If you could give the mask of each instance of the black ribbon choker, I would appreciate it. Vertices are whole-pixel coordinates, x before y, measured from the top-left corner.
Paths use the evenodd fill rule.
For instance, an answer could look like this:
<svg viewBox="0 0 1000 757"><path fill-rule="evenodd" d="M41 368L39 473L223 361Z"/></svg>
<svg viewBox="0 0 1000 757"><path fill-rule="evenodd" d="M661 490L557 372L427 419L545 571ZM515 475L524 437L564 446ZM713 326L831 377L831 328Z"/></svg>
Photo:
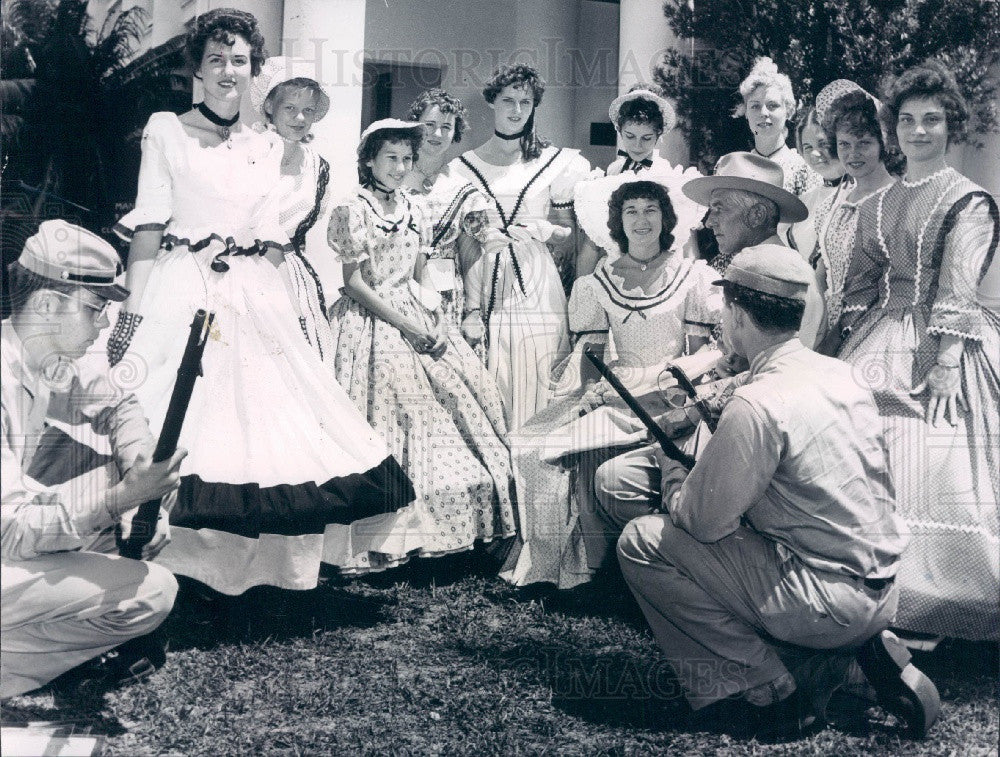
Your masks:
<svg viewBox="0 0 1000 757"><path fill-rule="evenodd" d="M208 120L215 125L220 127L229 128L236 124L239 120L240 115L238 111L233 117L228 119L221 117L201 102L194 107Z"/></svg>
<svg viewBox="0 0 1000 757"><path fill-rule="evenodd" d="M519 139L525 134L525 129L523 129L519 132L514 134L504 134L496 130L494 132L495 136L503 140L507 141L511 141Z"/></svg>

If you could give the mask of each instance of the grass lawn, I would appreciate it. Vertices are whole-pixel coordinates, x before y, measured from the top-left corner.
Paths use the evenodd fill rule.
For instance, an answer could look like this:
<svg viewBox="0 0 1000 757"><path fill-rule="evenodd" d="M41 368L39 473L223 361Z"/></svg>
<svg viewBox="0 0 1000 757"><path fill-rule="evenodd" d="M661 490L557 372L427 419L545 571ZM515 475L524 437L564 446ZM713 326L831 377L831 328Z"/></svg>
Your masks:
<svg viewBox="0 0 1000 757"><path fill-rule="evenodd" d="M332 581L297 596L268 590L224 616L187 594L164 626L171 642L167 665L147 682L110 693L55 702L51 692L16 698L3 705L4 723L34 720L72 720L92 722L92 732L108 734L106 755L163 755L408 753L429 754L612 754L683 753L746 754L997 754L998 734L998 664L996 644L946 643L917 661L940 687L943 716L926 741L911 742L880 709L792 744L740 741L721 734L687 731L678 692L623 584L611 579L567 593L519 593L498 580L469 569L467 558L414 565L342 586Z"/></svg>

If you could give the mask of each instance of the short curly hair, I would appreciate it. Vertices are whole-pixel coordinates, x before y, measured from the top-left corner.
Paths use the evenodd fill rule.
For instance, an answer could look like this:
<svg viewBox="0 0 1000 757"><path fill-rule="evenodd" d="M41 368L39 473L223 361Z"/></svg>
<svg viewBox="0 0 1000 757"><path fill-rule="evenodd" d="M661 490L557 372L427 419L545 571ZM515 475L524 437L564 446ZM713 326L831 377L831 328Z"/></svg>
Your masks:
<svg viewBox="0 0 1000 757"><path fill-rule="evenodd" d="M518 64L514 65L503 65L497 68L482 90L483 97L487 102L492 104L505 86L529 87L533 94L533 104L535 108L541 103L545 89L545 83L538 71L534 68L525 64Z"/></svg>
<svg viewBox="0 0 1000 757"><path fill-rule="evenodd" d="M618 111L618 116L615 120L615 128L621 131L627 122L639 124L649 124L659 134L663 134L663 112L658 105L651 100L638 98L624 103ZM660 88L653 84L639 84L630 88L628 92L633 92L638 89L647 89L654 94L664 96Z"/></svg>
<svg viewBox="0 0 1000 757"><path fill-rule="evenodd" d="M945 65L938 61L931 60L905 71L901 75L888 81L883 89L883 106L881 116L891 147L899 148L896 129L900 111L906 100L928 98L936 100L945 110L948 132L948 145L965 139L970 110L953 74Z"/></svg>
<svg viewBox="0 0 1000 757"><path fill-rule="evenodd" d="M357 163L360 183L365 186L371 186L374 182L372 168L366 164L375 159L384 144L391 143L395 144L400 143L410 145L414 162L418 157L419 149L423 139L422 133L416 129L389 128L376 131L372 134L359 146Z"/></svg>
<svg viewBox="0 0 1000 757"><path fill-rule="evenodd" d="M889 152L884 140L875 102L864 91L858 90L843 95L834 101L829 108L822 123L823 130L829 142L831 155L837 158L836 132L845 131L854 136L874 135L880 144L880 160L885 164L889 159Z"/></svg>
<svg viewBox="0 0 1000 757"><path fill-rule="evenodd" d="M678 220L667 191L663 185L650 181L636 181L623 184L613 192L608 203L609 213L607 225L611 236L624 254L628 252L628 240L624 230L622 216L625 203L631 200L644 199L656 201L660 207L663 225L659 237L660 250L670 249L674 241L673 230Z"/></svg>
<svg viewBox="0 0 1000 757"><path fill-rule="evenodd" d="M453 114L455 118L453 138L453 143L459 143L469 124L466 110L461 100L449 94L446 90L439 88L432 88L421 93L410 106L407 115L407 119L413 121L419 121L424 112L436 106L442 114Z"/></svg>
<svg viewBox="0 0 1000 757"><path fill-rule="evenodd" d="M219 42L230 46L234 44L236 35L243 37L250 47L251 74L257 77L267 56L264 38L259 29L258 21L252 13L231 8L216 8L200 15L195 19L193 28L188 34L185 47L185 54L192 69L196 70L200 67L207 44L210 40Z"/></svg>

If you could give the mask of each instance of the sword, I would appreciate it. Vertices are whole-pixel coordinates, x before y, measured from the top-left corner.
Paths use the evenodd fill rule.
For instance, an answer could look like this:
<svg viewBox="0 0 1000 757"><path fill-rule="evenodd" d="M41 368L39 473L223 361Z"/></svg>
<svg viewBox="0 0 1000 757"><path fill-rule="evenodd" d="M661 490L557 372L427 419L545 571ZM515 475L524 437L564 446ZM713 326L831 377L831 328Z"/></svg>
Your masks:
<svg viewBox="0 0 1000 757"><path fill-rule="evenodd" d="M694 457L682 451L655 421L600 357L588 347L583 351L586 356L621 397L629 408L647 428L660 446L666 456L682 465L689 470L694 467L696 461Z"/></svg>

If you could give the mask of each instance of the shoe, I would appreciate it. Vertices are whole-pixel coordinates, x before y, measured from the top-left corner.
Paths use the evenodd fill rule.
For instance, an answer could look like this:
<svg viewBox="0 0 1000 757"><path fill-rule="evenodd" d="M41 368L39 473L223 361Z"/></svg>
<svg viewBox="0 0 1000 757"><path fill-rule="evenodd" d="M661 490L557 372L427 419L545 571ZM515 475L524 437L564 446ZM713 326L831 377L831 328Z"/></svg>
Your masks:
<svg viewBox="0 0 1000 757"><path fill-rule="evenodd" d="M807 702L796 692L783 700L763 707L750 704L738 694L713 703L692 713L689 717L686 726L688 730L724 733L734 738L745 739L755 738L768 741L798 739L822 726L822 722L811 713Z"/></svg>
<svg viewBox="0 0 1000 757"><path fill-rule="evenodd" d="M76 693L83 689L111 689L143 681L148 678L165 663L166 658L164 646L156 633L134 639L111 650L64 673L49 683L56 695L67 696Z"/></svg>
<svg viewBox="0 0 1000 757"><path fill-rule="evenodd" d="M912 663L909 649L890 631L884 631L866 642L857 653L857 660L868 681L876 692L879 706L906 722L909 733L915 738L923 738L938 719L940 712L940 698L934 683Z"/></svg>
<svg viewBox="0 0 1000 757"><path fill-rule="evenodd" d="M847 682L850 668L854 660L854 650L820 650L803 660L790 671L796 683L796 692L806 707L806 711L823 724L827 721L827 707L835 692Z"/></svg>

